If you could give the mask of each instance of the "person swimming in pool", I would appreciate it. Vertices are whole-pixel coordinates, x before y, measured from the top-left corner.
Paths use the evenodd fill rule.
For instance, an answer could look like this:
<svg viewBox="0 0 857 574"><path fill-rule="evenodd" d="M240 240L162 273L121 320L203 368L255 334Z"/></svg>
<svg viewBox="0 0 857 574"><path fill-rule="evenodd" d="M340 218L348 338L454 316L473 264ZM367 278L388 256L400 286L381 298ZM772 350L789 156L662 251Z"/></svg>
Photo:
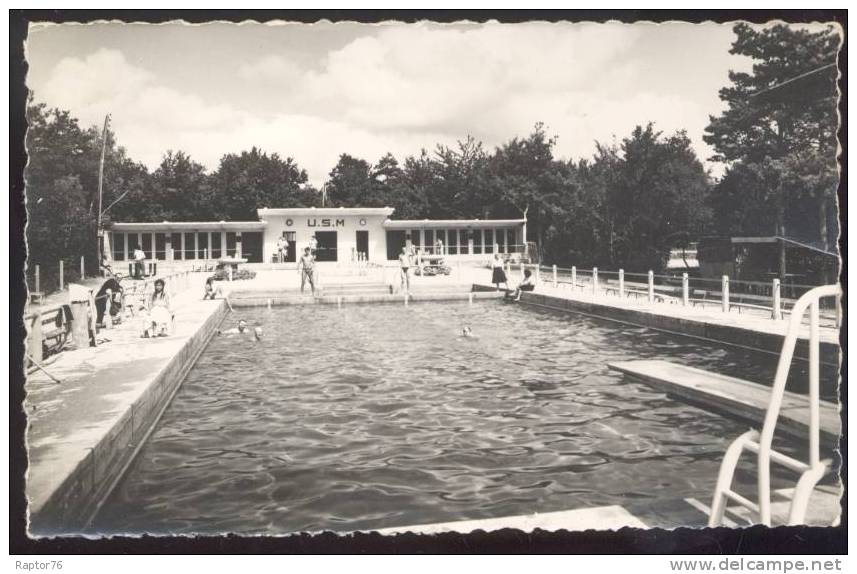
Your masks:
<svg viewBox="0 0 857 574"><path fill-rule="evenodd" d="M254 327L252 331L249 330L246 320L241 319L235 328L216 332L220 335L242 335L252 333L254 337L255 341L261 341L263 333L262 327L258 326Z"/></svg>
<svg viewBox="0 0 857 574"><path fill-rule="evenodd" d="M464 326L461 332L461 337L458 338L458 340L465 338L474 339L478 339L478 336L474 334L470 326Z"/></svg>
<svg viewBox="0 0 857 574"><path fill-rule="evenodd" d="M247 330L247 324L246 320L240 319L238 322L236 327L222 331L218 331L218 334L224 335L239 334L244 334Z"/></svg>

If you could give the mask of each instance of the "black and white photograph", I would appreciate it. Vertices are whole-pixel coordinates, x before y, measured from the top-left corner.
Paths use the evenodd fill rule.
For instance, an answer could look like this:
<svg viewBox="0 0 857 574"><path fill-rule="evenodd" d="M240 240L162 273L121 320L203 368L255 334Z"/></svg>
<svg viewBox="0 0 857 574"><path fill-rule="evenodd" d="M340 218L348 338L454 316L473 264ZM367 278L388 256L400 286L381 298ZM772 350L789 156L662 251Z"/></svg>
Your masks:
<svg viewBox="0 0 857 574"><path fill-rule="evenodd" d="M24 45L26 114L23 208L26 214L23 397L27 537L284 537L301 533L462 534L512 529L526 533L803 526L836 528L843 522L842 286L840 102L844 25L836 19L682 21L586 20L570 16L548 20L278 19L143 22L130 19L28 21Z"/></svg>

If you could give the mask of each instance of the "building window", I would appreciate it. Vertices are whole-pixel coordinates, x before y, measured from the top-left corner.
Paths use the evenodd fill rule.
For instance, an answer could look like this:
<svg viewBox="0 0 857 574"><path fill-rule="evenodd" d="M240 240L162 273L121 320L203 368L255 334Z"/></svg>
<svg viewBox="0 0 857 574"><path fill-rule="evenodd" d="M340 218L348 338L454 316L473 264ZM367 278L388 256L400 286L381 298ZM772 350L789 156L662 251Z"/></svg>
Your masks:
<svg viewBox="0 0 857 574"><path fill-rule="evenodd" d="M210 254L208 251L208 232L201 232L198 234L197 249L197 257L200 259L206 259Z"/></svg>
<svg viewBox="0 0 857 574"><path fill-rule="evenodd" d="M188 260L196 259L195 255L196 233L191 232L187 232L184 234L185 238L184 253L184 258Z"/></svg>
<svg viewBox="0 0 857 574"><path fill-rule="evenodd" d="M154 233L154 258L160 260L164 260L167 258L166 251L166 235L163 233Z"/></svg>
<svg viewBox="0 0 857 574"><path fill-rule="evenodd" d="M221 232L217 231L212 233L211 250L211 258L221 258Z"/></svg>
<svg viewBox="0 0 857 574"><path fill-rule="evenodd" d="M235 232L226 232L226 257L235 257L236 251L236 245L237 241Z"/></svg>
<svg viewBox="0 0 857 574"><path fill-rule="evenodd" d="M506 229L507 237L508 252L512 253L518 253L524 251L516 244L516 231L514 228Z"/></svg>
<svg viewBox="0 0 857 574"><path fill-rule="evenodd" d="M150 259L154 259L153 247L152 243L153 235L152 233L143 233L142 236L142 249L146 255Z"/></svg>
<svg viewBox="0 0 857 574"><path fill-rule="evenodd" d="M505 230L501 229L496 231L496 241L498 245L498 253L507 253L506 244L506 235Z"/></svg>
<svg viewBox="0 0 857 574"><path fill-rule="evenodd" d="M182 234L177 232L173 232L175 233L171 233L171 248L173 252L173 256L175 260L179 260L183 259L183 255L181 242Z"/></svg>
<svg viewBox="0 0 857 574"><path fill-rule="evenodd" d="M484 229L484 251L486 254L490 254L494 252L494 234L492 229Z"/></svg>
<svg viewBox="0 0 857 574"><path fill-rule="evenodd" d="M111 245L113 256L114 261L121 261L125 260L124 251L125 233L121 232L112 232L112 245Z"/></svg>
<svg viewBox="0 0 857 574"><path fill-rule="evenodd" d="M463 230L459 230L459 254L465 255L469 253L469 245L468 241L469 237L469 233L468 230L461 229Z"/></svg>
<svg viewBox="0 0 857 574"><path fill-rule="evenodd" d="M458 250L457 246L458 244L458 234L457 230L453 229L451 230L447 230L447 253L450 255L458 255Z"/></svg>
<svg viewBox="0 0 857 574"><path fill-rule="evenodd" d="M473 239L474 248L473 250L474 254L483 254L483 237L481 229L471 230L471 236Z"/></svg>
<svg viewBox="0 0 857 574"><path fill-rule="evenodd" d="M425 229L426 239L426 253L433 253L438 250L435 248L434 233L434 229Z"/></svg>

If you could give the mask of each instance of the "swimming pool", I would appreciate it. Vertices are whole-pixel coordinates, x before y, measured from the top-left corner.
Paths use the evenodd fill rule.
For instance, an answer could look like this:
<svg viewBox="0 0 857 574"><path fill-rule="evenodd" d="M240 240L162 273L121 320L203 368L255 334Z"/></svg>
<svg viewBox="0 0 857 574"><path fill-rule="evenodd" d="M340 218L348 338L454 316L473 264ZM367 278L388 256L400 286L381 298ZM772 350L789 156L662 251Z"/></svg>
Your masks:
<svg viewBox="0 0 857 574"><path fill-rule="evenodd" d="M762 382L771 381L777 357L582 317L493 302L473 304L430 303L410 305L310 306L241 310L238 315L264 328L264 338L216 336L199 359L150 438L96 520L93 530L114 533L282 533L327 530L346 531L445 521L498 517L642 501L697 497L708 504L724 449L748 425L688 406L606 369L610 361L661 357ZM740 484L751 488L756 478L745 465L736 476ZM463 339L459 334L463 326L470 325L477 337Z"/></svg>

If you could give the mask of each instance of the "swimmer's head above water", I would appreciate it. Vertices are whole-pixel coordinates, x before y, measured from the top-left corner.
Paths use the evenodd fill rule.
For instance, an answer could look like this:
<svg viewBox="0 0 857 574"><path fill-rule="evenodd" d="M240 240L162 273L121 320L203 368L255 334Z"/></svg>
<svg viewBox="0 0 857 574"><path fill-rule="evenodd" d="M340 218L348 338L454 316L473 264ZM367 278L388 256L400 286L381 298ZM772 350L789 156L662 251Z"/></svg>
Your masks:
<svg viewBox="0 0 857 574"><path fill-rule="evenodd" d="M471 327L467 326L465 326L462 330L462 335L465 337L469 337L473 336Z"/></svg>
<svg viewBox="0 0 857 574"><path fill-rule="evenodd" d="M238 332L243 333L246 329L247 325L246 321L242 319L238 321L238 325L237 326Z"/></svg>
<svg viewBox="0 0 857 574"><path fill-rule="evenodd" d="M255 339L258 340L256 341L261 340L263 333L262 328L257 326L258 327L254 327L253 331Z"/></svg>

